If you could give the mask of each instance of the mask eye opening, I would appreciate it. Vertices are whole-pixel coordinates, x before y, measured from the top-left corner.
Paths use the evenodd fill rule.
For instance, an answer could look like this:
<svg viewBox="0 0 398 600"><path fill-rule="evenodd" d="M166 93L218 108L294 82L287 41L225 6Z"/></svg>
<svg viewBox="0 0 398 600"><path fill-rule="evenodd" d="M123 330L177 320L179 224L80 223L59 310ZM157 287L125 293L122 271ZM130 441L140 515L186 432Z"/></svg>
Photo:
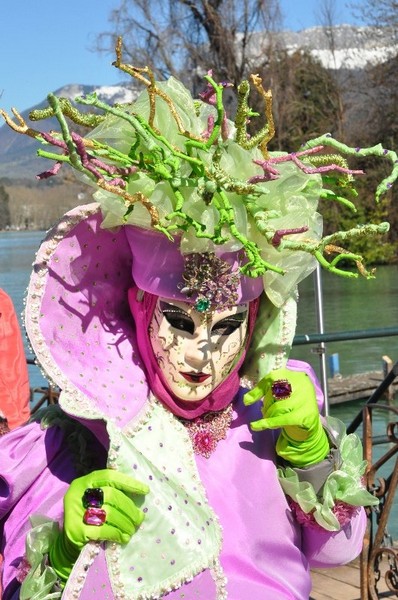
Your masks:
<svg viewBox="0 0 398 600"><path fill-rule="evenodd" d="M247 316L247 310L227 317L214 324L211 330L211 335L221 335L226 336L230 335L235 331L241 327L246 320Z"/></svg>
<svg viewBox="0 0 398 600"><path fill-rule="evenodd" d="M160 301L160 310L167 321L171 327L179 331L183 331L192 335L193 335L195 329L195 325L193 319L182 309L176 306Z"/></svg>

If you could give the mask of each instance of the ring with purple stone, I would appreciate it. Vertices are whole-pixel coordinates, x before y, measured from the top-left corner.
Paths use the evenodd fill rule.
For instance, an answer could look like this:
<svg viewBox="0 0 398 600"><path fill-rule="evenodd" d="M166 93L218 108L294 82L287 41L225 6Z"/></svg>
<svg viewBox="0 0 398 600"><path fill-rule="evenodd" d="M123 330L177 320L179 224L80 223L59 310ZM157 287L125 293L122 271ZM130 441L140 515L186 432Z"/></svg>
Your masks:
<svg viewBox="0 0 398 600"><path fill-rule="evenodd" d="M84 493L82 498L83 506L86 508L101 508L104 502L104 496L103 489L98 487L99 488L87 488Z"/></svg>
<svg viewBox="0 0 398 600"><path fill-rule="evenodd" d="M271 387L272 395L275 400L283 400L287 399L291 396L292 390L291 385L288 380L277 380L273 382Z"/></svg>
<svg viewBox="0 0 398 600"><path fill-rule="evenodd" d="M106 511L101 508L91 507L86 508L83 518L83 522L87 525L98 526L102 526L106 521Z"/></svg>

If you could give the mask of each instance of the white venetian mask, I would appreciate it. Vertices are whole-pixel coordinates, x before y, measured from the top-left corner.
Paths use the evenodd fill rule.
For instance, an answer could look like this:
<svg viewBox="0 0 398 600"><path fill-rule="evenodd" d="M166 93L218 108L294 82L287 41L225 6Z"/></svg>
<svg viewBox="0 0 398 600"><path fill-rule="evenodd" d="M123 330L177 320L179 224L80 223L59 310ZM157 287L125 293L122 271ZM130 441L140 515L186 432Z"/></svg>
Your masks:
<svg viewBox="0 0 398 600"><path fill-rule="evenodd" d="M181 400L196 401L204 399L226 378L238 360L246 340L248 316L248 303L218 312L214 311L204 314L197 311L189 303L159 298L149 327L150 340L155 357L171 392Z"/></svg>

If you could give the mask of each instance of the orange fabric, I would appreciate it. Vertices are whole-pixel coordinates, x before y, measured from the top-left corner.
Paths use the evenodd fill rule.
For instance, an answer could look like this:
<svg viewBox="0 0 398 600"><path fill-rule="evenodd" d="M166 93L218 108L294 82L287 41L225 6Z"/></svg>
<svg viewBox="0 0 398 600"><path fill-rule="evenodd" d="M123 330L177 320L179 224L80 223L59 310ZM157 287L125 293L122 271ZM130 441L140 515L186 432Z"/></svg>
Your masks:
<svg viewBox="0 0 398 600"><path fill-rule="evenodd" d="M30 415L29 401L30 395L29 379L25 353L20 328L12 301L6 293L0 289L0 413L7 419L9 428L12 429L26 422Z"/></svg>

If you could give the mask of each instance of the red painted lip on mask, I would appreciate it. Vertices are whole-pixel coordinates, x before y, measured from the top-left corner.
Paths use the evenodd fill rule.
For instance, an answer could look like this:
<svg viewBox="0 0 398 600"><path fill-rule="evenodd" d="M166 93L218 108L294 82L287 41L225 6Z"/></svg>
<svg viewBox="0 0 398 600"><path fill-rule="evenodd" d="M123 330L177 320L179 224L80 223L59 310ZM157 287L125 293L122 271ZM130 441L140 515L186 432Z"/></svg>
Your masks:
<svg viewBox="0 0 398 600"><path fill-rule="evenodd" d="M201 373L189 372L191 373L180 372L180 373L185 379L191 383L196 383L200 384L202 383L210 377L210 374Z"/></svg>

